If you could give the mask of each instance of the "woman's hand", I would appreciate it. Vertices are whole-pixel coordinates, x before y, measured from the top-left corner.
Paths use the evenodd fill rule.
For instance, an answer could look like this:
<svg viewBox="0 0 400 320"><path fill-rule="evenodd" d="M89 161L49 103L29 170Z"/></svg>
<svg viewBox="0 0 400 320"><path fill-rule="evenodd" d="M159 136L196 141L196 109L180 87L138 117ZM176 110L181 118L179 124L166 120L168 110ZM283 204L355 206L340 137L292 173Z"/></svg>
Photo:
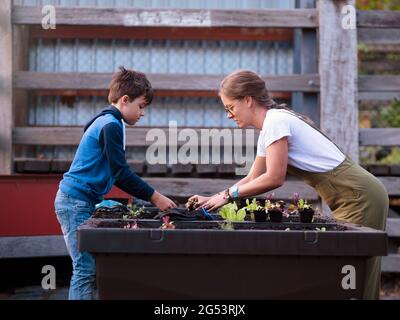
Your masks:
<svg viewBox="0 0 400 320"><path fill-rule="evenodd" d="M188 203L191 202L196 202L196 207L195 205L196 210L198 208L211 198L211 197L200 196L198 195L194 195L188 199ZM196 201L197 199L197 203Z"/></svg>
<svg viewBox="0 0 400 320"><path fill-rule="evenodd" d="M227 203L228 201L225 194L223 192L213 196L202 205L201 208L204 208L208 210L209 211L214 211Z"/></svg>

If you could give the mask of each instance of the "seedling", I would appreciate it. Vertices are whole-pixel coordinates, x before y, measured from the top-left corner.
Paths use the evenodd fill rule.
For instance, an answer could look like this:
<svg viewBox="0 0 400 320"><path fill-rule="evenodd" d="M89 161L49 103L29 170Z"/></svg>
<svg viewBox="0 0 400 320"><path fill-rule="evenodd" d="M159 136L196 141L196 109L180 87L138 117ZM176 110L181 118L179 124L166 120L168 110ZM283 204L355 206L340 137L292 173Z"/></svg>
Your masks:
<svg viewBox="0 0 400 320"><path fill-rule="evenodd" d="M163 220L163 224L161 225L160 229L175 229L175 226L172 221L171 222L169 216L165 216L161 219Z"/></svg>
<svg viewBox="0 0 400 320"><path fill-rule="evenodd" d="M220 223L221 228L228 230L232 230L234 229L233 224L233 222L243 222L245 218L246 214L246 212L244 208L242 208L238 210L238 207L236 203L229 203L225 205L220 209L219 213L224 220L224 221L221 225Z"/></svg>
<svg viewBox="0 0 400 320"><path fill-rule="evenodd" d="M139 228L137 223L136 221L134 222L128 222L124 227L124 229L137 229Z"/></svg>
<svg viewBox="0 0 400 320"><path fill-rule="evenodd" d="M124 215L123 217L125 216L129 218L133 218L134 219L139 218L140 215L145 213L145 207L143 206L140 208L134 204L135 205L132 205L128 206L129 210L129 214L128 215Z"/></svg>
<svg viewBox="0 0 400 320"><path fill-rule="evenodd" d="M253 198L251 203L248 198L247 200L246 198L246 206L244 209L250 212L251 220L254 221L258 222L262 222L266 221L266 209L261 206L257 201L256 198Z"/></svg>

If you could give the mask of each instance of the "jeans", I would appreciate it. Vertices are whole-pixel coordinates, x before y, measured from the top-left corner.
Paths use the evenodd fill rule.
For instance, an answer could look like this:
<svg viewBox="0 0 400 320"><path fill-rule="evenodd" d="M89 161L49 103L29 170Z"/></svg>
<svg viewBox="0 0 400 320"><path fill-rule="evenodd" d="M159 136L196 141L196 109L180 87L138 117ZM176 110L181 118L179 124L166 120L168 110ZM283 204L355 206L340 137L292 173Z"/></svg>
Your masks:
<svg viewBox="0 0 400 320"><path fill-rule="evenodd" d="M94 210L94 204L73 198L59 190L58 191L55 200L55 210L57 218L61 226L68 252L72 260L73 272L70 283L69 296L69 300L92 300L95 286L95 261L94 256L87 252L80 252L78 248L77 227L88 219L89 219Z"/></svg>

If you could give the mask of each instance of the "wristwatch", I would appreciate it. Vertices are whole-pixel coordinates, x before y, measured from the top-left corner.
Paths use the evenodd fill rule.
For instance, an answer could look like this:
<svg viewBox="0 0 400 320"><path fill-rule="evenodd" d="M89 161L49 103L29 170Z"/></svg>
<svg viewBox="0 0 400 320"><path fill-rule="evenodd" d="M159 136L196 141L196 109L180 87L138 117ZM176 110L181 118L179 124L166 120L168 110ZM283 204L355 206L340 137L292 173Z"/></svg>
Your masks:
<svg viewBox="0 0 400 320"><path fill-rule="evenodd" d="M230 188L230 189L232 196L233 199L238 199L239 197L239 187L236 185L235 185Z"/></svg>

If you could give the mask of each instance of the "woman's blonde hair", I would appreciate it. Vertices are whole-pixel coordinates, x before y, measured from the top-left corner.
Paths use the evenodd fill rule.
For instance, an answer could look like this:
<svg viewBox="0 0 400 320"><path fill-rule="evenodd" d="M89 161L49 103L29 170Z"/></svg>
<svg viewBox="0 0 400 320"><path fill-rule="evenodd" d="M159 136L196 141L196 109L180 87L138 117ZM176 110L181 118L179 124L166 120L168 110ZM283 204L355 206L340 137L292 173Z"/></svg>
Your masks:
<svg viewBox="0 0 400 320"><path fill-rule="evenodd" d="M287 104L278 104L271 98L268 91L264 80L259 75L252 71L248 70L237 70L225 77L220 84L219 94L223 94L233 99L242 99L246 96L252 97L258 105L265 107L268 109L283 109L287 110L301 118L303 120L311 124L313 123L311 119L290 109Z"/></svg>

